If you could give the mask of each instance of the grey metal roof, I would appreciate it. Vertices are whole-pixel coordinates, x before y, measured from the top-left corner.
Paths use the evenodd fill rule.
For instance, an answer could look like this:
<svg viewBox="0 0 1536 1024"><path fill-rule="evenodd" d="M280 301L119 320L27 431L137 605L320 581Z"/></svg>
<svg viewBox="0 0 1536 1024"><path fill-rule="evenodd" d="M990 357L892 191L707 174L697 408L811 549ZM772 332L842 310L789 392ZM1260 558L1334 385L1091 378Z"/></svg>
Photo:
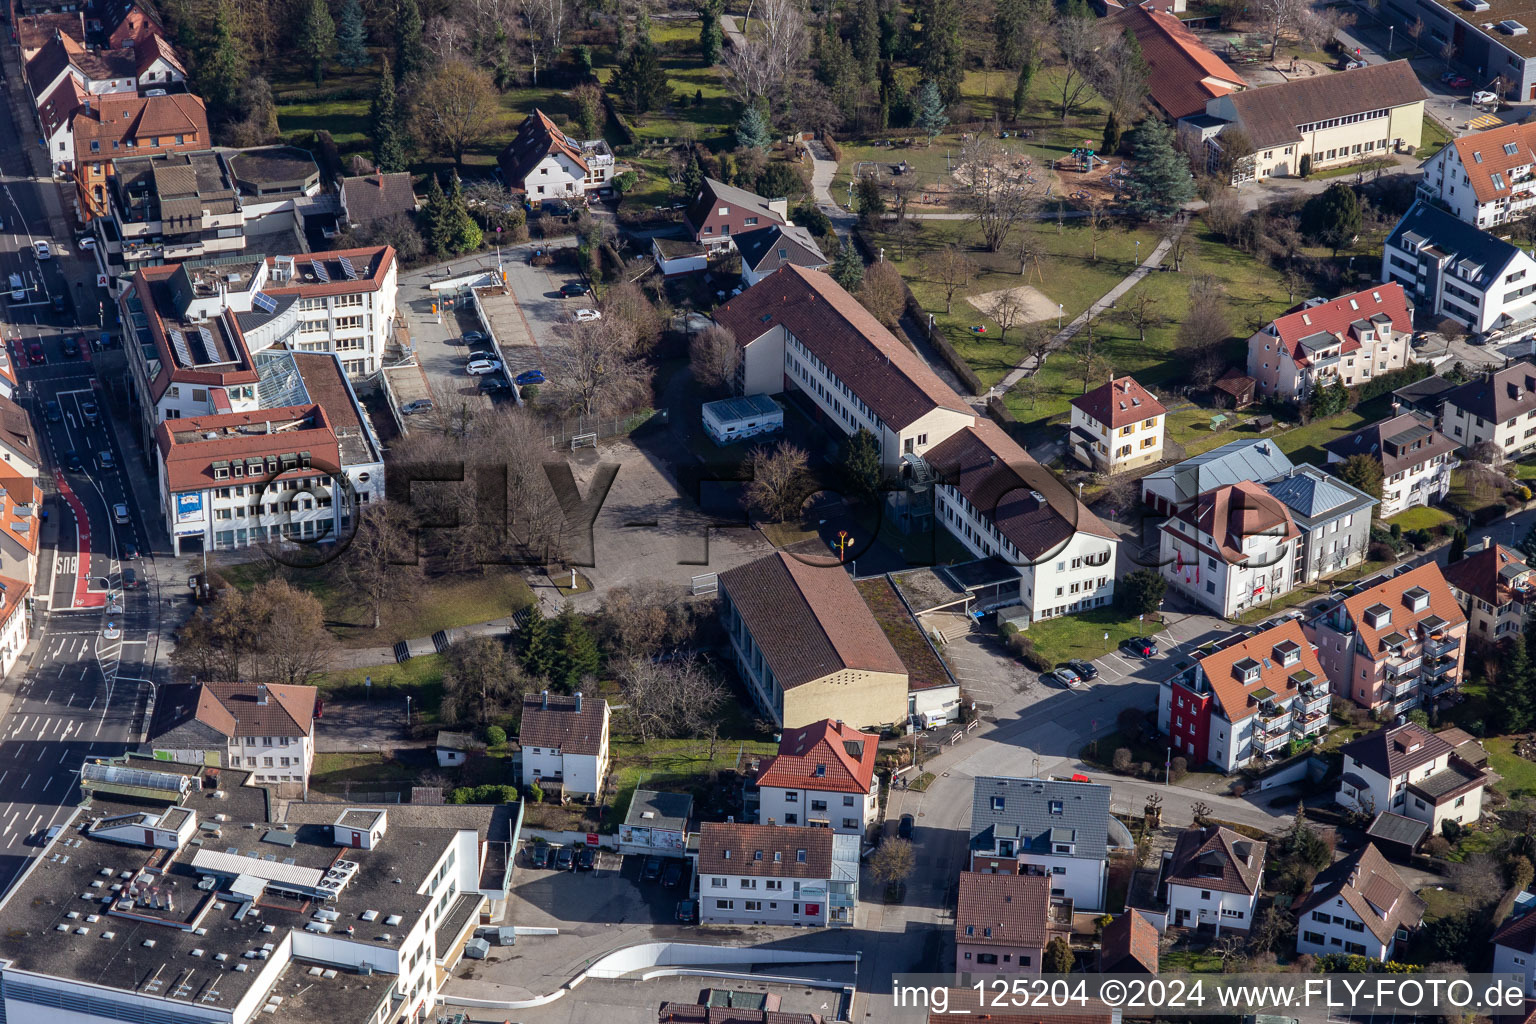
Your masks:
<svg viewBox="0 0 1536 1024"><path fill-rule="evenodd" d="M1371 838L1411 847L1415 846L1424 836L1428 828L1428 823L1389 812L1382 812L1377 816L1368 829L1366 834Z"/></svg>
<svg viewBox="0 0 1536 1024"><path fill-rule="evenodd" d="M1174 486L1176 501L1185 501L1214 488L1246 481L1269 481L1284 475L1293 468L1293 464L1271 439L1244 439L1229 443L1170 467L1166 467L1146 477L1146 481L1171 480Z"/></svg>
<svg viewBox="0 0 1536 1024"><path fill-rule="evenodd" d="M676 831L685 831L692 812L693 797L689 794L636 789L624 821L626 825Z"/></svg>
<svg viewBox="0 0 1536 1024"><path fill-rule="evenodd" d="M1346 483L1308 464L1302 464L1280 479L1265 485L1268 491L1300 517L1309 520L1329 518L1376 504L1376 499Z"/></svg>
<svg viewBox="0 0 1536 1024"><path fill-rule="evenodd" d="M996 837L1018 838L1027 850L1038 853L1050 853L1052 836L1071 830L1075 835L1072 857L1099 860L1107 856L1110 787L1097 784L1003 777L977 777L974 783L970 832L972 848L991 848Z"/></svg>
<svg viewBox="0 0 1536 1024"><path fill-rule="evenodd" d="M1473 284L1480 288L1487 287L1520 252L1518 248L1420 199L1414 204L1393 229L1386 242L1387 246L1413 252L1429 246L1442 251L1457 268L1467 271Z"/></svg>

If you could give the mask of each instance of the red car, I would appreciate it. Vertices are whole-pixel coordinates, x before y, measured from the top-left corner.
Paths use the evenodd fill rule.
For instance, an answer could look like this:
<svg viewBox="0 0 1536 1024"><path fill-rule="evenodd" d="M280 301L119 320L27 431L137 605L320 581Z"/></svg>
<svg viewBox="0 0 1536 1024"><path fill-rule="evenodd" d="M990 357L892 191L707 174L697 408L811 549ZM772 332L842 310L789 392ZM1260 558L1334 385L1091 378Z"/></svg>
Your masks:
<svg viewBox="0 0 1536 1024"><path fill-rule="evenodd" d="M1449 79L1446 84L1450 87L1456 89L1468 88L1472 82L1464 76L1458 75Z"/></svg>
<svg viewBox="0 0 1536 1024"><path fill-rule="evenodd" d="M36 364L46 363L46 359L42 343L39 339L32 339L27 341L27 352L31 363Z"/></svg>

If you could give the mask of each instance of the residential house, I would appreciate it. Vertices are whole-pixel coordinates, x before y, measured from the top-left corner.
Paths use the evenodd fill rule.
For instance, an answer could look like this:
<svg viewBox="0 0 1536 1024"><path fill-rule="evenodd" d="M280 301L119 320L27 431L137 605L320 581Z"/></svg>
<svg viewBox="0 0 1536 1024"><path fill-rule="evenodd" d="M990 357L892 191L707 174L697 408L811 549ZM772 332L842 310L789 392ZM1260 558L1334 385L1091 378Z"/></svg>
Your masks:
<svg viewBox="0 0 1536 1024"><path fill-rule="evenodd" d="M1174 512L1161 528L1159 570L1174 591L1226 618L1290 592L1298 576L1296 562L1301 534L1286 504L1257 484L1246 481L1208 491Z"/></svg>
<svg viewBox="0 0 1536 1024"><path fill-rule="evenodd" d="M60 176L73 170L76 155L73 131L74 114L88 102L89 94L77 78L66 75L52 91L44 96L37 105L43 147L48 153L54 176Z"/></svg>
<svg viewBox="0 0 1536 1024"><path fill-rule="evenodd" d="M1414 310L1401 285L1394 282L1368 288L1331 300L1309 299L1301 309L1278 318L1248 340L1248 375L1256 379L1260 395L1298 402L1305 400L1318 389L1337 383L1356 388L1376 376L1403 368L1409 362Z"/></svg>
<svg viewBox="0 0 1536 1024"><path fill-rule="evenodd" d="M1278 478L1294 468L1292 463L1271 439L1245 439L1233 441L1172 466L1162 468L1140 479L1142 498L1158 515L1170 515L1176 509L1192 502L1199 496L1212 490L1246 481L1262 482Z"/></svg>
<svg viewBox="0 0 1536 1024"><path fill-rule="evenodd" d="M74 170L78 189L77 206L82 221L108 214L107 181L113 173L112 164L117 157L131 155L134 151L204 149L211 143L203 100L187 92L152 96L118 94L90 97L73 116Z"/></svg>
<svg viewBox="0 0 1536 1024"><path fill-rule="evenodd" d="M1442 571L1468 621L1470 639L1495 645L1508 635L1518 639L1523 635L1531 609L1536 603L1536 571L1529 566L1518 551L1489 540L1484 541L1482 550L1470 551L1461 559L1449 565Z"/></svg>
<svg viewBox="0 0 1536 1024"><path fill-rule="evenodd" d="M1478 89L1494 89L1497 82L1505 87L1504 98L1513 103L1526 103L1536 98L1536 38L1527 33L1531 17L1524 7L1506 0L1491 0L1488 7L1443 3L1432 0L1387 0L1382 11L1384 18L1400 27L1412 26L1421 21L1425 29L1416 44L1436 54L1448 45L1453 47L1456 66L1475 78Z"/></svg>
<svg viewBox="0 0 1536 1024"><path fill-rule="evenodd" d="M115 48L141 45L152 36L164 34L164 28L148 5L135 0L123 3L113 3L110 10L103 11L99 22L86 25L93 32L103 32L107 35L108 47Z"/></svg>
<svg viewBox="0 0 1536 1024"><path fill-rule="evenodd" d="M1263 485L1271 495L1286 506L1300 534L1294 559L1290 590L1332 575L1364 562L1367 549L1372 512L1379 500L1310 464L1301 464L1284 476Z"/></svg>
<svg viewBox="0 0 1536 1024"><path fill-rule="evenodd" d="M610 187L615 167L613 151L603 139L580 141L567 136L541 111L536 109L521 124L515 136L498 157L498 166L504 183L513 190L525 194L530 203L537 204L547 199L584 200L587 193Z"/></svg>
<svg viewBox="0 0 1536 1024"><path fill-rule="evenodd" d="M26 64L26 81L35 107L39 105L67 76L75 79L89 96L123 93L132 94L138 90L136 75L138 61L133 48L113 50L92 50L80 45L68 34L60 32L44 45Z"/></svg>
<svg viewBox="0 0 1536 1024"><path fill-rule="evenodd" d="M955 920L955 984L967 987L994 979L1041 974L1044 949L1054 936L1070 934L1071 919L1058 900L1054 907L1049 876L966 872L960 872Z"/></svg>
<svg viewBox="0 0 1536 1024"><path fill-rule="evenodd" d="M1071 900L1075 911L1101 912L1105 906L1108 854L1112 830L1119 845L1129 842L1127 831L1109 812L1109 786L1056 780L987 776L974 779L968 868L971 872L1049 876L1051 897Z"/></svg>
<svg viewBox="0 0 1536 1024"><path fill-rule="evenodd" d="M1232 154L1235 165L1234 181L1300 175L1304 162L1309 172L1417 149L1421 142L1425 93L1407 59L1347 71L1293 79L1288 82L1214 96L1206 102L1204 111L1179 120L1180 137L1205 145L1210 169L1223 163L1223 147L1240 137L1245 152Z"/></svg>
<svg viewBox="0 0 1536 1024"><path fill-rule="evenodd" d="M1336 694L1370 710L1385 706L1388 715L1404 714L1457 688L1461 679L1468 622L1436 563L1429 562L1349 597L1306 623L1307 634L1318 648L1320 660Z"/></svg>
<svg viewBox="0 0 1536 1024"><path fill-rule="evenodd" d="M24 476L34 478L38 476L42 465L37 443L37 439L31 419L27 412L10 397L0 395L0 461ZM3 362L9 369L9 354Z"/></svg>
<svg viewBox="0 0 1536 1024"><path fill-rule="evenodd" d="M546 690L537 695L525 695L518 739L522 755L521 782L524 787L536 784L545 789L559 788L564 797L593 798L600 794L609 766L610 707L604 698L586 699L580 691L571 696L552 695Z"/></svg>
<svg viewBox="0 0 1536 1024"><path fill-rule="evenodd" d="M1524 217L1536 199L1531 180L1536 164L1536 126L1514 123L1459 136L1423 164L1417 193L1439 203L1459 219L1478 228L1487 228Z"/></svg>
<svg viewBox="0 0 1536 1024"><path fill-rule="evenodd" d="M467 763L471 755L484 753L487 744L471 733L445 730L439 730L435 743L435 753L439 767L458 767Z"/></svg>
<svg viewBox="0 0 1536 1024"><path fill-rule="evenodd" d="M42 523L38 515L43 495L36 477L9 463L0 464L0 578L18 580L29 586L36 584L40 532Z"/></svg>
<svg viewBox="0 0 1536 1024"><path fill-rule="evenodd" d="M186 70L174 47L159 33L153 33L133 46L136 62L136 81L139 89L146 94L155 89L165 90L183 86L186 80Z"/></svg>
<svg viewBox="0 0 1536 1024"><path fill-rule="evenodd" d="M367 175L341 178L339 189L340 212L342 221L353 228L366 228L385 218L396 215L413 216L419 208L412 184L412 176L407 172L376 172Z"/></svg>
<svg viewBox="0 0 1536 1024"><path fill-rule="evenodd" d="M182 764L244 769L256 783L287 786L291 791L306 792L315 750L314 737L318 691L312 686L242 682L208 682L161 687L144 752L157 759Z"/></svg>
<svg viewBox="0 0 1536 1024"><path fill-rule="evenodd" d="M1314 880L1311 893L1303 896L1294 907L1298 929L1297 952L1313 955L1334 954L1360 955L1378 961L1394 960L1423 921L1424 904L1373 844L1369 844L1322 871Z"/></svg>
<svg viewBox="0 0 1536 1024"><path fill-rule="evenodd" d="M758 228L788 222L787 200L783 198L767 199L707 177L684 213L684 219L695 241L717 248L731 246L735 236Z"/></svg>
<svg viewBox="0 0 1536 1024"><path fill-rule="evenodd" d="M701 924L853 925L858 901L860 837L823 828L704 822L699 831L697 865Z"/></svg>
<svg viewBox="0 0 1536 1024"><path fill-rule="evenodd" d="M1125 376L1108 382L1073 399L1067 450L1088 467L1111 475L1159 462L1163 456L1165 407L1133 377Z"/></svg>
<svg viewBox="0 0 1536 1024"><path fill-rule="evenodd" d="M793 265L812 270L826 270L832 265L805 227L782 221L733 235L734 243L740 255L743 285L750 287L777 270L782 266Z"/></svg>
<svg viewBox="0 0 1536 1024"><path fill-rule="evenodd" d="M1496 930L1491 940L1494 948L1492 970L1496 974L1517 974L1522 976L1527 999L1536 997L1536 915L1530 912L1536 908L1536 893L1524 889L1516 895L1508 914Z"/></svg>
<svg viewBox="0 0 1536 1024"><path fill-rule="evenodd" d="M1351 457L1364 455L1381 463L1383 483L1379 517L1390 517L1411 508L1430 505L1444 498L1449 493L1452 471L1459 463L1454 454L1459 444L1436 429L1434 417L1407 411L1323 443L1329 466L1337 473L1341 464Z"/></svg>
<svg viewBox="0 0 1536 1024"><path fill-rule="evenodd" d="M1444 394L1456 386L1436 373L1393 391L1393 413L1416 412L1434 422L1438 420L1443 401Z"/></svg>
<svg viewBox="0 0 1536 1024"><path fill-rule="evenodd" d="M1427 824L1431 833L1438 835L1445 820L1469 826L1480 818L1483 794L1488 778L1486 771L1464 760L1450 741L1411 721L1363 735L1341 748L1343 771L1336 799L1341 806L1368 815L1390 812Z"/></svg>
<svg viewBox="0 0 1536 1024"><path fill-rule="evenodd" d="M1151 105L1172 121L1189 116L1203 114L1210 99L1247 88L1243 78L1195 36L1175 14L1156 9L1152 4L1136 4L1108 12L1108 26L1117 33L1128 31L1135 37L1148 70L1148 92Z"/></svg>
<svg viewBox="0 0 1536 1024"><path fill-rule="evenodd" d="M1536 449L1536 366L1527 360L1498 370L1488 370L1477 378L1445 392L1442 400L1439 429L1457 443L1470 450L1485 443L1491 443L1498 459L1514 460Z"/></svg>
<svg viewBox="0 0 1536 1024"><path fill-rule="evenodd" d="M1500 331L1536 318L1536 260L1519 247L1476 228L1421 198L1402 216L1385 241L1381 274L1383 281L1403 284L1420 313L1454 319L1476 334Z"/></svg>
<svg viewBox="0 0 1536 1024"><path fill-rule="evenodd" d="M702 271L707 268L711 251L709 247L690 238L675 238L653 237L651 241L652 257L658 269L665 278Z"/></svg>
<svg viewBox="0 0 1536 1024"><path fill-rule="evenodd" d="M763 761L755 780L760 796L759 820L770 824L814 826L862 836L879 820L879 782L874 772L879 736L858 731L840 721L824 720L782 733L778 755Z"/></svg>
<svg viewBox="0 0 1536 1024"><path fill-rule="evenodd" d="M719 604L733 659L759 711L781 729L796 730L830 719L858 728L904 723L907 716L907 669L863 602L844 568L834 565L814 566L790 554L778 552L719 574Z"/></svg>
<svg viewBox="0 0 1536 1024"><path fill-rule="evenodd" d="M21 16L15 20L15 40L19 49L23 68L46 45L62 34L67 36L81 49L86 48L87 40L83 12L72 11Z"/></svg>
<svg viewBox="0 0 1536 1024"><path fill-rule="evenodd" d="M1159 974L1160 948L1160 930L1150 917L1140 910L1127 909L1102 929L1098 970L1102 974Z"/></svg>
<svg viewBox="0 0 1536 1024"><path fill-rule="evenodd" d="M1169 737L1173 756L1185 756L1191 765L1210 763L1225 772L1288 750L1293 742L1303 743L1326 730L1330 706L1328 680L1315 648L1309 643L1298 622L1288 619L1251 636L1241 632L1190 653L1193 662L1159 685L1158 730Z"/></svg>
<svg viewBox="0 0 1536 1024"><path fill-rule="evenodd" d="M25 650L31 636L32 613L30 603L32 584L23 579L0 576L0 678L7 677Z"/></svg>
<svg viewBox="0 0 1536 1024"><path fill-rule="evenodd" d="M1165 869L1164 880L1167 888L1168 922L1172 927L1213 929L1217 935L1224 931L1249 931L1254 923L1256 906L1261 892L1267 843L1250 839L1219 825L1193 826L1180 833Z"/></svg>

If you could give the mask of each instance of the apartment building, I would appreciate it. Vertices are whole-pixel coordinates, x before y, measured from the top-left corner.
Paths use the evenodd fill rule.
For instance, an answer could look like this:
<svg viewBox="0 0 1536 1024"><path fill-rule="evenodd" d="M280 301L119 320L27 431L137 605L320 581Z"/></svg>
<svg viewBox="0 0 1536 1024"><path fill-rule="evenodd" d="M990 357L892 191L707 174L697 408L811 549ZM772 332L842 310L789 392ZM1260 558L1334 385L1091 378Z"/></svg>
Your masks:
<svg viewBox="0 0 1536 1024"><path fill-rule="evenodd" d="M108 185L110 212L94 221L99 256L111 275L131 274L140 267L241 253L246 243L245 218L235 183L221 155L211 150L144 153L115 159Z"/></svg>
<svg viewBox="0 0 1536 1024"><path fill-rule="evenodd" d="M1442 572L1469 622L1468 638L1490 644L1498 643L1506 637L1520 638L1524 633L1531 609L1536 606L1536 571L1526 563L1519 552L1487 539L1480 550L1470 551L1461 559L1447 566Z"/></svg>
<svg viewBox="0 0 1536 1024"><path fill-rule="evenodd" d="M1224 772L1286 752L1292 743L1303 744L1327 728L1330 704L1328 680L1317 652L1296 621L1285 621L1251 636L1240 633L1198 649L1192 655L1192 663L1159 685L1158 728L1170 738L1173 754L1187 757L1191 764L1211 763Z"/></svg>
<svg viewBox="0 0 1536 1024"><path fill-rule="evenodd" d="M1358 387L1378 375L1405 367L1410 359L1413 309L1401 285L1395 282L1371 287L1332 300L1310 299L1297 311L1278 318L1248 340L1248 375L1256 380L1260 395L1301 402L1318 389L1340 381L1347 387Z"/></svg>
<svg viewBox="0 0 1536 1024"><path fill-rule="evenodd" d="M1133 377L1125 376L1111 381L1071 400L1072 409L1068 439L1068 451L1088 467L1111 475L1158 462L1163 458L1165 407Z"/></svg>
<svg viewBox="0 0 1536 1024"><path fill-rule="evenodd" d="M991 984L994 979L1041 974L1045 947L1058 935L1069 936L1071 929L1071 913L1063 901L1051 897L1052 879L1048 876L966 872L960 872L955 917L955 982L968 989L978 983Z"/></svg>
<svg viewBox="0 0 1536 1024"><path fill-rule="evenodd" d="M858 903L860 837L823 828L704 822L699 829L697 865L701 924L763 924L809 926L853 926Z"/></svg>
<svg viewBox="0 0 1536 1024"><path fill-rule="evenodd" d="M251 308L242 311L241 322L255 351L280 343L294 351L336 353L350 377L373 373L382 367L385 349L393 335L399 265L393 248L388 245L267 258L268 277L262 288L273 308L269 310L251 295Z"/></svg>
<svg viewBox="0 0 1536 1024"><path fill-rule="evenodd" d="M1297 952L1314 955L1335 954L1358 955L1383 962L1395 959L1422 922L1425 905L1373 844L1368 845L1323 870L1314 880L1311 893L1304 895L1295 907L1297 923Z"/></svg>
<svg viewBox="0 0 1536 1024"><path fill-rule="evenodd" d="M88 98L73 116L74 170L77 186L76 211L82 222L110 214L110 204L107 192L115 158L141 151L170 150L203 150L211 143L204 102L188 92L161 95L111 94Z"/></svg>
<svg viewBox="0 0 1536 1024"><path fill-rule="evenodd" d="M0 468L0 576L20 580L29 585L36 584L39 541L42 523L38 513L44 496L36 478L9 464L2 464Z"/></svg>
<svg viewBox="0 0 1536 1024"><path fill-rule="evenodd" d="M1057 780L987 776L974 779L968 866L970 872L1049 877L1051 898L1071 901L1075 911L1101 912L1105 905L1108 857L1112 834L1118 847L1129 843L1129 834L1109 812L1109 786Z"/></svg>
<svg viewBox="0 0 1536 1024"><path fill-rule="evenodd" d="M707 177L683 215L693 240L715 250L734 246L734 236L772 225L788 222L787 198L768 199Z"/></svg>
<svg viewBox="0 0 1536 1024"><path fill-rule="evenodd" d="M759 821L771 824L808 825L864 837L879 818L879 779L874 775L879 735L861 732L840 721L824 720L782 733L777 755L763 762L754 780L759 792Z"/></svg>
<svg viewBox="0 0 1536 1024"><path fill-rule="evenodd" d="M1508 913L1492 937L1493 953L1492 971L1496 973L1521 975L1527 999L1536 997L1536 915L1531 914L1532 909L1536 909L1536 893L1524 890L1517 894Z"/></svg>
<svg viewBox="0 0 1536 1024"><path fill-rule="evenodd" d="M1286 507L1299 532L1289 590L1338 573L1363 562L1367 551L1373 509L1379 503L1376 498L1309 464L1302 464L1283 476L1265 483L1265 489Z"/></svg>
<svg viewBox="0 0 1536 1024"><path fill-rule="evenodd" d="M1456 443L1470 450L1485 443L1491 445L1499 459L1513 460L1536 449L1536 365L1523 361L1499 370L1489 370L1477 378L1443 393L1438 429Z"/></svg>
<svg viewBox="0 0 1536 1024"><path fill-rule="evenodd" d="M315 750L314 731L318 691L312 686L243 682L210 682L162 686L158 691L155 712L143 751L154 759L198 766L208 765L246 770L254 783L275 786L289 796L306 793Z"/></svg>
<svg viewBox="0 0 1536 1024"><path fill-rule="evenodd" d="M1423 164L1423 174L1417 186L1419 194L1442 205L1462 221L1483 229L1525 217L1536 200L1533 178L1536 174L1536 125L1508 124L1458 137Z"/></svg>
<svg viewBox="0 0 1536 1024"><path fill-rule="evenodd" d="M1536 260L1519 247L1480 230L1421 198L1403 215L1384 243L1382 281L1403 284L1416 308L1425 313L1453 318L1475 333L1499 332L1536 318Z"/></svg>
<svg viewBox="0 0 1536 1024"><path fill-rule="evenodd" d="M1246 481L1208 491L1174 512L1161 527L1159 570L1174 591L1227 618L1292 590L1297 575L1296 560L1301 534L1286 505L1259 485Z"/></svg>
<svg viewBox="0 0 1536 1024"><path fill-rule="evenodd" d="M8 1020L76 1019L99 1022L198 1021L249 1024L254 1021L325 1021L337 1024L399 1024L432 1014L442 985L473 935L487 901L481 870L492 859L475 825L412 825L415 808L362 809L333 804L317 808L324 824L269 818L267 790L250 785L247 771L132 758L115 762L87 761L80 773L91 804L66 815L56 850L31 859L0 905L0 1010ZM90 899L59 899L61 893L91 893Z"/></svg>
<svg viewBox="0 0 1536 1024"><path fill-rule="evenodd" d="M1288 457L1270 439L1248 439L1233 441L1172 466L1162 468L1140 479L1142 499L1158 515L1169 515L1209 491L1247 481L1261 482L1278 478L1290 472L1294 467Z"/></svg>
<svg viewBox="0 0 1536 1024"><path fill-rule="evenodd" d="M41 47L25 64L25 79L34 107L38 105L59 86L65 77L73 78L88 96L99 96L116 93L136 93L138 88L136 73L138 61L133 48L103 49L90 49L78 42L68 32L58 32Z"/></svg>
<svg viewBox="0 0 1536 1024"><path fill-rule="evenodd" d="M42 463L37 444L36 434L29 414L8 395L0 394L0 462L28 477L38 477ZM10 364L10 358L7 353L0 361L0 383L6 383L8 376L14 376L14 371Z"/></svg>
<svg viewBox="0 0 1536 1024"><path fill-rule="evenodd" d="M1336 693L1371 711L1383 706L1388 714L1400 715L1457 688L1461 679L1468 623L1438 566L1432 561L1345 599L1322 615L1308 621L1305 627Z"/></svg>
<svg viewBox="0 0 1536 1024"><path fill-rule="evenodd" d="M1425 823L1430 834L1438 835L1445 820L1470 826L1480 818L1483 794L1488 778L1487 772L1459 757L1453 744L1415 723L1408 722L1359 737L1342 748L1343 770L1335 800L1342 806L1373 817L1385 811Z"/></svg>
<svg viewBox="0 0 1536 1024"><path fill-rule="evenodd" d="M1267 843L1252 840L1222 826L1213 825L1204 827L1192 826L1181 833L1164 867L1163 880L1167 890L1168 925L1182 928L1211 927L1217 935L1224 931L1248 932L1253 926L1257 902L1261 891Z"/></svg>
<svg viewBox="0 0 1536 1024"><path fill-rule="evenodd" d="M731 656L759 712L781 729L794 730L829 720L845 722L855 728L869 728L906 722L908 703L908 670L863 601L845 569L837 565L814 566L790 554L779 552L718 574L720 614L731 644Z"/></svg>
<svg viewBox="0 0 1536 1024"><path fill-rule="evenodd" d="M570 696L552 695L546 690L536 696L531 694L524 697L519 739L522 756L521 783L525 786L537 785L550 790L558 789L562 797L595 798L602 792L609 765L610 706L604 698L585 698L581 691Z"/></svg>
<svg viewBox="0 0 1536 1024"><path fill-rule="evenodd" d="M340 210L339 222L354 228L370 227L379 221L392 216L413 216L421 206L414 193L412 178L409 172L375 172L367 175L341 178L338 187Z"/></svg>
<svg viewBox="0 0 1536 1024"><path fill-rule="evenodd" d="M584 200L588 193L610 187L615 168L614 154L604 139L580 141L567 136L541 111L537 109L521 123L514 138L498 156L498 166L504 183L510 188L524 194L529 202L536 204L548 199Z"/></svg>
<svg viewBox="0 0 1536 1024"><path fill-rule="evenodd" d="M1467 4L1436 0L1387 0L1381 13L1402 32L1417 24L1421 25L1417 45L1424 52L1440 54L1448 48L1456 67L1476 78L1476 89L1493 89L1501 79L1505 87L1504 98L1515 104L1536 100L1536 45L1536 38L1527 34L1532 18L1529 8L1516 0L1481 0Z"/></svg>
<svg viewBox="0 0 1536 1024"><path fill-rule="evenodd" d="M1362 428L1350 434L1324 443L1328 465L1335 468L1351 457L1365 455L1381 463L1383 480L1381 502L1378 514L1384 519L1411 508L1430 505L1444 498L1449 492L1452 472L1460 462L1454 455L1459 444L1435 429L1435 417L1413 412L1405 412Z"/></svg>
<svg viewBox="0 0 1536 1024"><path fill-rule="evenodd" d="M30 15L23 15L15 19L15 39L24 67L44 46L51 42L60 34L67 35L77 45L84 49L87 40L83 14L80 10L71 12L45 13Z"/></svg>
<svg viewBox="0 0 1536 1024"><path fill-rule="evenodd" d="M1230 126L1240 130L1247 153L1238 154L1236 181L1299 175L1304 161L1310 170L1321 170L1396 152L1413 152L1421 143L1425 93L1408 61L1400 60L1337 73L1296 79L1280 84L1224 94L1207 99L1203 112L1181 118L1178 124L1181 137L1205 145L1212 170L1221 162L1222 138ZM1227 133L1228 144L1239 135Z"/></svg>

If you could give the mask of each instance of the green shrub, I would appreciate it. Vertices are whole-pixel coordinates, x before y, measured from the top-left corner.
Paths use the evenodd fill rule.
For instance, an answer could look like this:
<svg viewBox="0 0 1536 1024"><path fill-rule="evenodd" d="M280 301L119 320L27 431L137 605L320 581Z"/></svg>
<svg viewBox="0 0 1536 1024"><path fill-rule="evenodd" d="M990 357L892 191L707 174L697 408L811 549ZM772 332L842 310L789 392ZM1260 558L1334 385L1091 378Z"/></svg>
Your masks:
<svg viewBox="0 0 1536 1024"><path fill-rule="evenodd" d="M485 735L487 743L492 746L500 746L506 742L507 738L505 730L499 726L495 725L491 725L486 728Z"/></svg>
<svg viewBox="0 0 1536 1024"><path fill-rule="evenodd" d="M613 186L618 193L625 194L631 191L638 182L638 175L633 170L628 170L619 174L613 178Z"/></svg>
<svg viewBox="0 0 1536 1024"><path fill-rule="evenodd" d="M541 786L535 781L529 785L529 795L531 800L536 804L544 802L544 792Z"/></svg>

